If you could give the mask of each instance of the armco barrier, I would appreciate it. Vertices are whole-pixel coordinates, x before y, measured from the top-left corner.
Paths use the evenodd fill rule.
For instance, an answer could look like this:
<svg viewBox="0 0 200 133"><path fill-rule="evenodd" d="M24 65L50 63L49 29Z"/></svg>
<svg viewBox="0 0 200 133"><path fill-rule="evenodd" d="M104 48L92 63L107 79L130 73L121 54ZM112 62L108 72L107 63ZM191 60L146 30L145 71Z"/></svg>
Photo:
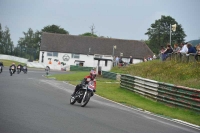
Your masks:
<svg viewBox="0 0 200 133"><path fill-rule="evenodd" d="M103 78L107 78L116 80L116 78L117 74L115 73L106 71L102 71L102 74Z"/></svg>
<svg viewBox="0 0 200 133"><path fill-rule="evenodd" d="M125 88L140 94L151 98L153 99L157 99L158 91L157 92L158 86L159 86L157 81L149 80L150 79L145 79L140 77L128 75L121 75L121 82L120 86L123 88Z"/></svg>
<svg viewBox="0 0 200 133"><path fill-rule="evenodd" d="M93 67L88 67L78 66L70 65L70 71L91 71Z"/></svg>
<svg viewBox="0 0 200 133"><path fill-rule="evenodd" d="M147 79L135 76L127 75L123 75L125 74L121 75L121 80L120 87L130 90L135 92L153 99L168 104L181 107L190 109L198 111L200 111L200 90L195 89L186 87L178 86L176 86L172 84L163 83L152 80Z"/></svg>
<svg viewBox="0 0 200 133"><path fill-rule="evenodd" d="M199 111L200 111L200 90L190 88L186 87L178 86L174 86L173 84L159 83L158 95L157 100L163 102L173 105L182 107L192 109Z"/></svg>

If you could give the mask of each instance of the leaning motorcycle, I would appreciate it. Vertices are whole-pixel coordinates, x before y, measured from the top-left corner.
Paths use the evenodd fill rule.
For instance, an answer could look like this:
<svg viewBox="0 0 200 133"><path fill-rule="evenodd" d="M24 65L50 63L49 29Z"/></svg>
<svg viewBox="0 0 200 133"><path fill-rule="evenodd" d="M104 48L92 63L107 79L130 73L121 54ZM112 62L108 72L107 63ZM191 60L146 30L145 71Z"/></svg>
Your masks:
<svg viewBox="0 0 200 133"><path fill-rule="evenodd" d="M13 65L10 70L10 75L11 77L14 73L14 69L15 69Z"/></svg>
<svg viewBox="0 0 200 133"><path fill-rule="evenodd" d="M81 83L82 88L77 91L74 96L71 96L70 100L70 104L72 104L72 105L77 102L81 104L81 107L85 107L89 101L91 96L95 95L94 94L92 84L90 81L88 84L85 84Z"/></svg>

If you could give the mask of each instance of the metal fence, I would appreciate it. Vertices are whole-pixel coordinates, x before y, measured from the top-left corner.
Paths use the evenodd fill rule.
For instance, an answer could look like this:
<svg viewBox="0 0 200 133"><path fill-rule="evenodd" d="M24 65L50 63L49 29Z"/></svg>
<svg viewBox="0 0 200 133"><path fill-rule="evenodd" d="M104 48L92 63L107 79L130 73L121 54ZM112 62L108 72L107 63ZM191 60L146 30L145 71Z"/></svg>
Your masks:
<svg viewBox="0 0 200 133"><path fill-rule="evenodd" d="M195 54L197 53L193 54L194 53L189 54L177 53L171 53L167 55L169 56L169 58L168 56L169 60L173 60L174 61L186 63L191 62L200 62L200 54Z"/></svg>
<svg viewBox="0 0 200 133"><path fill-rule="evenodd" d="M102 74L103 78L107 78L111 79L116 80L116 78L117 74L112 72L104 71L102 71Z"/></svg>
<svg viewBox="0 0 200 133"><path fill-rule="evenodd" d="M178 86L176 86L172 84L164 83L135 76L127 75L122 74L124 75L121 75L121 80L120 87L123 88L130 90L153 99L168 104L175 106L177 106L190 109L197 111L200 111L200 90L195 89L186 87Z"/></svg>

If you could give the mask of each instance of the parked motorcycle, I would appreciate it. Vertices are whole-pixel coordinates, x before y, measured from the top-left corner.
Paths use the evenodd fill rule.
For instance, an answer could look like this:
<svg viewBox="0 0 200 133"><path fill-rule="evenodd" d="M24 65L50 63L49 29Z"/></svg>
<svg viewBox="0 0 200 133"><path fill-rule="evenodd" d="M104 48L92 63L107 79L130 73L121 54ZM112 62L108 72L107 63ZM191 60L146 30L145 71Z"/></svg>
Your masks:
<svg viewBox="0 0 200 133"><path fill-rule="evenodd" d="M14 71L15 69L13 65L10 70L10 75L11 77L14 73Z"/></svg>
<svg viewBox="0 0 200 133"><path fill-rule="evenodd" d="M71 96L70 100L70 104L72 104L72 105L77 102L81 104L81 107L85 107L89 101L91 96L95 95L94 94L93 89L91 88L93 88L91 83L90 82L87 84L83 84L82 82L82 88L77 91L74 96Z"/></svg>

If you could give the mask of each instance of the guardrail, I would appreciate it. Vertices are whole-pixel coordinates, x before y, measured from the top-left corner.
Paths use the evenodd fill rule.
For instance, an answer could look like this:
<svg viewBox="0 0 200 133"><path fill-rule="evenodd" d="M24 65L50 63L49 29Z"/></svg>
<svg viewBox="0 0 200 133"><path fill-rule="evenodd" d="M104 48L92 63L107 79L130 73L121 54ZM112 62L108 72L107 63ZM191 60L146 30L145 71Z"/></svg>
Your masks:
<svg viewBox="0 0 200 133"><path fill-rule="evenodd" d="M122 74L121 76L121 80L120 87L123 88L133 91L141 95L148 97L157 101L172 105L190 109L197 111L200 111L200 90L195 89L186 87L178 86L172 85L174 84L169 84L156 81L143 78L135 76L128 75Z"/></svg>
<svg viewBox="0 0 200 133"><path fill-rule="evenodd" d="M116 80L116 78L117 74L115 73L106 71L102 71L102 74L103 78L107 78Z"/></svg>
<svg viewBox="0 0 200 133"><path fill-rule="evenodd" d="M93 67L88 67L78 66L70 65L70 71L91 71Z"/></svg>

